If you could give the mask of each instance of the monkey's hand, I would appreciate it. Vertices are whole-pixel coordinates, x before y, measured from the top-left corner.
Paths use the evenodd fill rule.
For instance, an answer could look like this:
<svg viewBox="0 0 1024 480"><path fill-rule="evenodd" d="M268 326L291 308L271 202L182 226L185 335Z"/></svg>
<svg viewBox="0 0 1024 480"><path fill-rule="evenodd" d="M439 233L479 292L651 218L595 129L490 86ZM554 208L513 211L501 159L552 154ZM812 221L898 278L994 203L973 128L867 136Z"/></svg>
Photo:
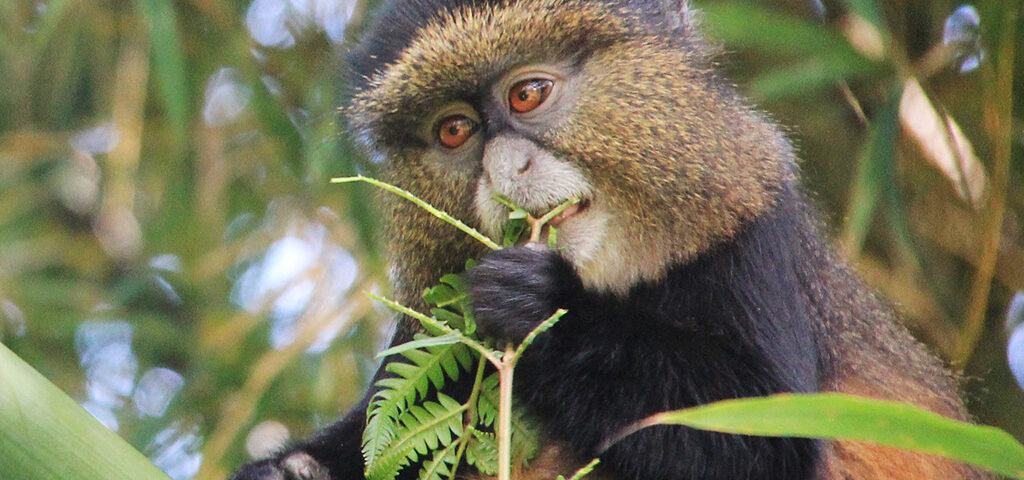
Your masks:
<svg viewBox="0 0 1024 480"><path fill-rule="evenodd" d="M577 275L567 261L556 252L538 244L531 244L524 247L510 248L488 253L469 274L470 292L473 299L474 316L482 336L516 344L520 343L530 331L560 308L570 307L559 303L567 293L579 283Z"/></svg>
<svg viewBox="0 0 1024 480"><path fill-rule="evenodd" d="M308 454L300 451L293 452L282 458L267 459L249 464L234 473L230 480L330 480L331 478L326 469Z"/></svg>

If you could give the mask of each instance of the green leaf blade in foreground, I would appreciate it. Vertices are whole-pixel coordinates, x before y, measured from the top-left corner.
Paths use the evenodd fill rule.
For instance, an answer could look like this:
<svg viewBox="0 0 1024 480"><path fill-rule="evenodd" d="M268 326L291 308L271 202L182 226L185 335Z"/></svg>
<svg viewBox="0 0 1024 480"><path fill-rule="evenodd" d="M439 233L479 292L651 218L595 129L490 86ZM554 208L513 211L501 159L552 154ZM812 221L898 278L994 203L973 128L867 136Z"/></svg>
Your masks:
<svg viewBox="0 0 1024 480"><path fill-rule="evenodd" d="M167 476L116 434L107 429L74 401L0 343L0 462L4 473L0 476L28 480L49 480L58 478L68 480L168 480Z"/></svg>
<svg viewBox="0 0 1024 480"><path fill-rule="evenodd" d="M643 426L662 424L677 424L705 430L748 435L823 438L864 442L934 454L982 467L1015 478L1024 478L1024 446L1007 433L997 428L960 422L905 403L876 400L836 393L806 395L782 394L758 398L728 400L677 411L658 414L643 422Z"/></svg>

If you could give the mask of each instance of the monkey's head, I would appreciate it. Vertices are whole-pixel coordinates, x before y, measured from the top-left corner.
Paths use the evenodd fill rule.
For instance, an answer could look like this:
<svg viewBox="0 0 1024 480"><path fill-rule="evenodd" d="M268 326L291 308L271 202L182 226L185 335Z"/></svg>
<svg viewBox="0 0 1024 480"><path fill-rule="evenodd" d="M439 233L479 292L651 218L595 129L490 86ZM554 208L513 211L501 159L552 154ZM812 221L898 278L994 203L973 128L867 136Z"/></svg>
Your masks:
<svg viewBox="0 0 1024 480"><path fill-rule="evenodd" d="M558 225L558 246L589 287L622 293L637 281L658 279L672 262L686 262L734 234L746 222L771 207L781 187L793 177L792 153L786 139L761 115L747 107L713 70L713 50L700 38L694 16L682 0L392 0L349 58L354 94L347 111L354 132L383 167L384 177L496 238L509 210L494 199L496 193L539 215L573 196L583 199ZM479 253L474 241L401 200L386 200L397 277L412 277L416 292L443 271L456 269L466 257Z"/></svg>

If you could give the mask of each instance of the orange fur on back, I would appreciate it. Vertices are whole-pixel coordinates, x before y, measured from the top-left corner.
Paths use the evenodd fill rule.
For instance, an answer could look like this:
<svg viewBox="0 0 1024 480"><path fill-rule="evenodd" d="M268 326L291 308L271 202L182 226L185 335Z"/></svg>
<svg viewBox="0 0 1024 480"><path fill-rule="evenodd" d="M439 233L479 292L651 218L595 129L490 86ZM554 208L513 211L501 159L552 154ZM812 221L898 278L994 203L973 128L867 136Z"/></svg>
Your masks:
<svg viewBox="0 0 1024 480"><path fill-rule="evenodd" d="M823 480L983 480L992 477L979 470L939 456L858 442L844 441L832 441L825 453L819 476ZM912 403L945 416L962 420L966 419L966 414L958 403L927 386L919 384L908 378L902 378L903 385L898 393L892 391L889 383L868 383L859 375L849 374L839 380L834 389L838 392L878 399L902 401ZM894 377L899 374L888 370L885 375Z"/></svg>

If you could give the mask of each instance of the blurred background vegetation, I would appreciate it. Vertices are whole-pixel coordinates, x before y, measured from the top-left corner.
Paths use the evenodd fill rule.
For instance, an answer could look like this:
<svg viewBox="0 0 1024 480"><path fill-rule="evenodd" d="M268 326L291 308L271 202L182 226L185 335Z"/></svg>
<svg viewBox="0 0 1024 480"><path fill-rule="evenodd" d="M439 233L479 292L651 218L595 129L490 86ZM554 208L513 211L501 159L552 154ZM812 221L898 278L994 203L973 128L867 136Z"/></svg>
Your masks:
<svg viewBox="0 0 1024 480"><path fill-rule="evenodd" d="M176 479L217 479L252 455L326 424L360 397L376 365L375 354L391 329L389 314L368 301L362 292L388 289L375 235L378 220L365 185L328 185L329 177L373 171L351 148L338 116L340 56L376 0L6 0L0 3L0 340ZM720 67L750 99L784 125L800 151L807 189L826 215L837 242L872 285L899 305L911 330L963 374L970 408L979 419L1024 439L1024 396L1011 371L1024 374L1024 326L1008 345L1018 321L1007 313L1015 292L1024 290L1024 10L1018 0L987 0L967 5L943 0L780 0L750 4L703 0L706 28L725 48Z"/></svg>

